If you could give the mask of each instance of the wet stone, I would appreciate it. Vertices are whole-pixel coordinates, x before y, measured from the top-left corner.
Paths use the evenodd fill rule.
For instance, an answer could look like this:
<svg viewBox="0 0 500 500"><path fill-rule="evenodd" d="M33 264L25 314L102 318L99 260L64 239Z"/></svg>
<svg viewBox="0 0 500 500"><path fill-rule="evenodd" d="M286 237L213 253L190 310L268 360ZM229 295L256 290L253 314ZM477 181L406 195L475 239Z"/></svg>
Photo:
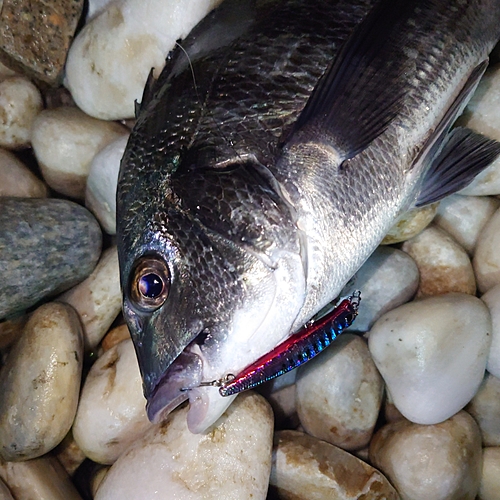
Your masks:
<svg viewBox="0 0 500 500"><path fill-rule="evenodd" d="M359 337L351 334L343 334L322 354L299 369L296 385L296 403L298 416L303 427L308 434L333 444L347 450L358 450L368 445L378 416L382 400L383 382L372 360L365 341Z"/></svg>
<svg viewBox="0 0 500 500"><path fill-rule="evenodd" d="M29 76L53 85L60 83L67 54L83 9L84 0L3 0L0 12L0 57L8 66L12 67Z"/></svg>
<svg viewBox="0 0 500 500"><path fill-rule="evenodd" d="M272 492L277 494L278 498L285 500L328 500L337 498L345 500L356 499L373 500L378 499L390 500L399 498L397 493L386 478L378 471L366 463L343 450L335 446L297 431L281 431L276 433L270 482Z"/></svg>
<svg viewBox="0 0 500 500"><path fill-rule="evenodd" d="M370 446L370 460L373 465L383 472L397 490L403 500L420 500L424 499L443 500L457 499L474 500L479 489L481 470L481 442L479 429L471 416L462 411L444 422L436 425L419 425L403 420L388 424L380 429L375 435Z"/></svg>
<svg viewBox="0 0 500 500"><path fill-rule="evenodd" d="M273 420L271 409L265 399L254 393L250 392L238 396L217 422L204 433L194 434L189 431L187 425L187 407L181 408L171 413L164 422L153 427L127 449L113 465L102 482L95 496L95 500L153 500L158 498L158 491L169 492L166 497L190 500L239 500L243 499L264 500L267 493L271 463Z"/></svg>
<svg viewBox="0 0 500 500"><path fill-rule="evenodd" d="M42 299L61 292L82 281L93 271L100 254L102 237L99 225L90 212L79 205L65 200L47 199L0 198L0 280L2 284L0 291L0 319L24 310L32 306Z"/></svg>
<svg viewBox="0 0 500 500"><path fill-rule="evenodd" d="M60 443L72 425L77 409L83 358L83 343L81 327L76 313L70 306L54 302L43 305L32 314L20 339L9 353L7 360L0 373L0 455L6 460L12 461L36 458L51 450Z"/></svg>
<svg viewBox="0 0 500 500"><path fill-rule="evenodd" d="M406 302L412 298L417 290L419 282L419 272L414 260L406 253L394 248L381 246L374 252L356 274L354 280L342 291L341 296L349 295L355 290L361 290L362 301L355 321L350 329L356 331L366 332L379 317L386 312Z"/></svg>

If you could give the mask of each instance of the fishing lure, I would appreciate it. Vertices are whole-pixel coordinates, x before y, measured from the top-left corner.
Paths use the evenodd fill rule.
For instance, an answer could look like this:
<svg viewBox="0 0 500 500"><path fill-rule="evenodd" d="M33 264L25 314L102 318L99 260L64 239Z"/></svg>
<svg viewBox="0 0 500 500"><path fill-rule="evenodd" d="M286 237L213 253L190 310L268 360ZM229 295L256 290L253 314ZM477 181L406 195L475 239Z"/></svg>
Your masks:
<svg viewBox="0 0 500 500"><path fill-rule="evenodd" d="M358 309L361 298L360 292L356 291L351 295L341 300L333 310L318 320L308 324L285 341L250 365L237 375L229 374L222 379L201 383L202 386L218 386L221 396L230 396L253 388L288 372L300 366L313 358L329 346L336 337L352 324L358 313Z"/></svg>

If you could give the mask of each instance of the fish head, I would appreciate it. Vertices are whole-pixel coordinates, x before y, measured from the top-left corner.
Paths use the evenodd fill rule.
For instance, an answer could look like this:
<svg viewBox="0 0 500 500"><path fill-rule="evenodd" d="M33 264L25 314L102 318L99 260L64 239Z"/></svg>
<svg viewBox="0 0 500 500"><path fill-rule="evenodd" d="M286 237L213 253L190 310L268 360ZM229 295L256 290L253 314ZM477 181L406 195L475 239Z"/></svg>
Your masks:
<svg viewBox="0 0 500 500"><path fill-rule="evenodd" d="M214 423L235 397L221 397L217 388L199 384L222 379L228 375L237 373L267 352L289 335L291 326L303 302L305 282L300 252L275 244L272 253L261 252L253 245L242 244L240 236L231 238L224 231L211 229L209 219L193 212L189 206L158 198L152 205L146 205L140 210L125 210L117 232L123 296L123 311L133 339L143 380L148 416L152 422L158 422L183 401L189 399L188 426L192 432L201 432ZM191 182L192 196L199 201L202 192L211 193L209 188L196 193L196 183ZM234 226L231 235L238 231ZM217 207L216 199L211 205ZM237 212L233 206L232 215Z"/></svg>

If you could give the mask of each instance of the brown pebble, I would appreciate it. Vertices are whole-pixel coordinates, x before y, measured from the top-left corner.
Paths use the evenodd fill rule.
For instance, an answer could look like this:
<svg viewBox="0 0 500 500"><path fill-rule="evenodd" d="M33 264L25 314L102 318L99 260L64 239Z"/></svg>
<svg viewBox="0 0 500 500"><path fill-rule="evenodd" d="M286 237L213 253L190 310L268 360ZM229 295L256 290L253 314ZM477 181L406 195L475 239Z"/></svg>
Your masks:
<svg viewBox="0 0 500 500"><path fill-rule="evenodd" d="M108 351L112 347L122 341L130 338L130 333L126 324L124 324L114 328L109 331L103 339L101 345L104 352Z"/></svg>

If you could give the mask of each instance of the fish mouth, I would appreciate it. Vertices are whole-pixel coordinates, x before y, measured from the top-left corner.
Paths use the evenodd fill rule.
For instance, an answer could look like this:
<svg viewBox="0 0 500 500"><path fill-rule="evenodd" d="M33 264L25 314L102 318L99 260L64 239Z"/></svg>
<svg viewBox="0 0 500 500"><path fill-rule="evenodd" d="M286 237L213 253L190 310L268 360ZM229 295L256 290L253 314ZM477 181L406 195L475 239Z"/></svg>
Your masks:
<svg viewBox="0 0 500 500"><path fill-rule="evenodd" d="M183 351L165 372L158 382L153 392L149 397L146 405L146 409L149 420L155 424L163 420L173 410L189 398L189 391L194 388L199 386L202 380L202 374L203 364L201 358L196 354L192 352Z"/></svg>

